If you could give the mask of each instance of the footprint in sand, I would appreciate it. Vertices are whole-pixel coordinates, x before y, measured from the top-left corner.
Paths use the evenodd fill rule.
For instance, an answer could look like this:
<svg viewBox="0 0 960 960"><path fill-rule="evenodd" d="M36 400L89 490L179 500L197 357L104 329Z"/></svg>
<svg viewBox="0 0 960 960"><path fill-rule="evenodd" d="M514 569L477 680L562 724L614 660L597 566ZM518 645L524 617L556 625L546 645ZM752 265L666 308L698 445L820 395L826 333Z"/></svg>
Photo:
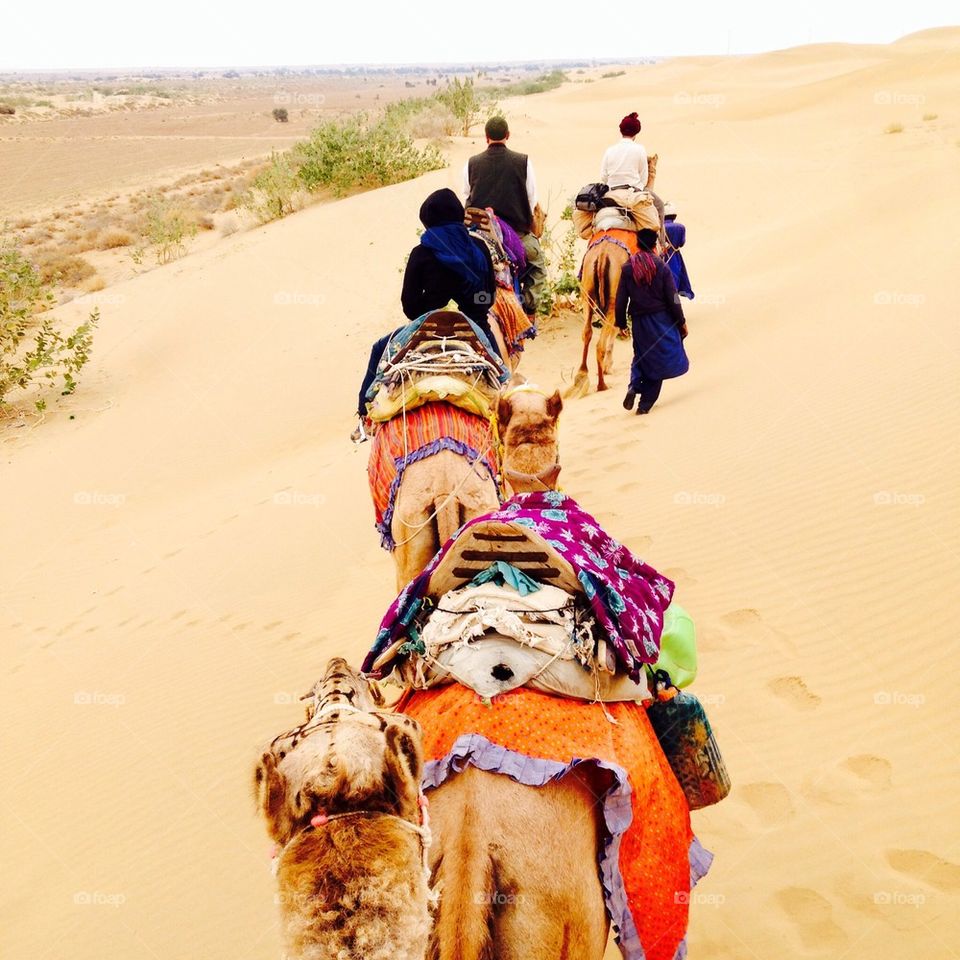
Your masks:
<svg viewBox="0 0 960 960"><path fill-rule="evenodd" d="M743 608L723 614L720 619L721 623L726 627L736 632L737 636L747 645L768 647L773 644L783 649L792 650L792 645L784 635L767 623L759 610L752 608Z"/></svg>
<svg viewBox="0 0 960 960"><path fill-rule="evenodd" d="M885 852L888 863L897 871L916 880L923 882L943 892L954 892L960 889L960 866L925 850L909 849L890 849Z"/></svg>
<svg viewBox="0 0 960 960"><path fill-rule="evenodd" d="M755 814L761 826L768 827L778 826L791 818L794 813L794 807L788 790L783 784L772 782L756 782L746 784L737 788L737 795Z"/></svg>
<svg viewBox="0 0 960 960"><path fill-rule="evenodd" d="M833 920L833 906L831 902L812 889L801 887L789 887L779 890L775 895L776 901L792 922L805 948L815 950L823 951L838 947L847 941L847 936L841 927Z"/></svg>
<svg viewBox="0 0 960 960"><path fill-rule="evenodd" d="M891 787L892 765L885 758L869 754L862 754L847 758L835 766L805 778L801 791L803 795L817 801L844 806L862 796Z"/></svg>
<svg viewBox="0 0 960 960"><path fill-rule="evenodd" d="M673 567L675 568L668 568L663 570L664 575L674 582L679 588L687 588L697 585L697 580L690 576L688 572L682 568Z"/></svg>
<svg viewBox="0 0 960 960"><path fill-rule="evenodd" d="M288 641L296 639L300 636L300 632L292 632L284 635L281 639L283 641Z"/></svg>
<svg viewBox="0 0 960 960"><path fill-rule="evenodd" d="M768 686L775 696L783 700L798 710L809 711L819 706L822 701L820 697L809 690L804 680L800 676L777 677L769 682Z"/></svg>

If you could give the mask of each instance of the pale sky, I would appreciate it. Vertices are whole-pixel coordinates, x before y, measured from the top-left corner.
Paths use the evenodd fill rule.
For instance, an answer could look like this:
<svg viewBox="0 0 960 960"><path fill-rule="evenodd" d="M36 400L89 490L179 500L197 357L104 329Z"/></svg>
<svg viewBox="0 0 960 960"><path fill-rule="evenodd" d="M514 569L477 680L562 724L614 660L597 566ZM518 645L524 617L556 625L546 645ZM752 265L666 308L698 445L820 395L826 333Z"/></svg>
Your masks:
<svg viewBox="0 0 960 960"><path fill-rule="evenodd" d="M247 0L230 4L177 0L138 5L126 0L48 0L38 7L23 3L8 5L3 14L0 72L30 69L285 65L292 66L343 63L425 63L752 53L809 43L836 42L884 43L918 30L960 21L957 0L880 0L811 0L780 5L770 0L680 0L596 5L558 0L524 0L507 4L481 0L425 0L421 2L290 0L271 4ZM636 26L623 23L633 9ZM604 26L604 14L618 21Z"/></svg>

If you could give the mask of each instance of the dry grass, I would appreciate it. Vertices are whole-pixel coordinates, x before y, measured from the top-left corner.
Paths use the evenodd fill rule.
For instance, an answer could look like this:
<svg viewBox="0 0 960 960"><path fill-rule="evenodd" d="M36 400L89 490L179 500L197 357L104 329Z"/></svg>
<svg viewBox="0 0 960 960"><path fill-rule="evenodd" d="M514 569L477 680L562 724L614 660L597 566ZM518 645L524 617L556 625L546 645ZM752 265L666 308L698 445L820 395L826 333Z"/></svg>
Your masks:
<svg viewBox="0 0 960 960"><path fill-rule="evenodd" d="M135 236L126 230L114 228L102 231L97 237L96 248L100 250L107 250L130 246L135 242Z"/></svg>
<svg viewBox="0 0 960 960"><path fill-rule="evenodd" d="M934 113L926 113L922 116L923 121L932 121L938 119L938 114Z"/></svg>
<svg viewBox="0 0 960 960"><path fill-rule="evenodd" d="M99 274L95 273L84 281L81 283L81 288L84 292L91 293L99 291L105 288L106 284L103 278Z"/></svg>
<svg viewBox="0 0 960 960"><path fill-rule="evenodd" d="M35 260L42 281L65 287L75 287L95 273L93 266L81 257L70 254L64 254L60 249L51 251L40 251Z"/></svg>
<svg viewBox="0 0 960 960"><path fill-rule="evenodd" d="M897 134L903 132L904 128L901 123L896 122L888 125L885 129L885 133L890 134Z"/></svg>

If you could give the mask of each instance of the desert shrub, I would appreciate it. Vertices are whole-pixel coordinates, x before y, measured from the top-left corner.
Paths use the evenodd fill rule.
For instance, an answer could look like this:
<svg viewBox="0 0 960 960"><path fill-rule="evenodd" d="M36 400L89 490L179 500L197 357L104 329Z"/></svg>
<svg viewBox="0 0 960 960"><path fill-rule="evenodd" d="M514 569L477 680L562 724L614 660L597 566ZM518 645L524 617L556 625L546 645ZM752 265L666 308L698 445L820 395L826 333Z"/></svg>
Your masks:
<svg viewBox="0 0 960 960"><path fill-rule="evenodd" d="M462 81L456 76L452 83L435 95L437 100L448 108L459 123L461 136L469 136L472 128L486 115L493 115L497 113L497 107L491 93L477 91L472 78L467 78Z"/></svg>
<svg viewBox="0 0 960 960"><path fill-rule="evenodd" d="M70 247L46 251L42 251L35 257L36 267L40 279L43 284L67 287L75 287L95 272L93 266L87 261L73 253Z"/></svg>
<svg viewBox="0 0 960 960"><path fill-rule="evenodd" d="M576 243L579 235L573 224L572 217L573 207L568 205L561 214L562 231L559 237L554 236L553 228L547 228L541 238L541 244L547 275L537 303L537 312L542 315L554 315L561 309L575 307L580 294L579 259Z"/></svg>
<svg viewBox="0 0 960 960"><path fill-rule="evenodd" d="M605 72L601 74L601 78L607 79L608 78L613 78L626 75L626 70L618 70L616 71L611 71ZM584 72L581 70L576 71L579 73Z"/></svg>
<svg viewBox="0 0 960 960"><path fill-rule="evenodd" d="M104 280L99 274L95 273L84 282L83 281L82 288L85 292L90 293L99 291L105 288L106 285Z"/></svg>
<svg viewBox="0 0 960 960"><path fill-rule="evenodd" d="M99 319L98 311L93 311L88 318L71 332L58 330L51 317L41 315L53 302L53 296L34 265L23 255L18 245L8 237L0 238L0 411L16 390L24 390L40 377L49 386L60 379L63 394L73 393L77 385L76 375L89 359L94 329ZM44 409L46 402L42 394L33 401L38 410Z"/></svg>
<svg viewBox="0 0 960 960"><path fill-rule="evenodd" d="M281 153L273 152L269 161L254 177L248 189L244 191L236 201L236 205L248 211L261 223L281 218L296 210L298 196L305 188L298 174L298 168L289 153Z"/></svg>
<svg viewBox="0 0 960 960"><path fill-rule="evenodd" d="M186 251L186 245L197 233L198 227L180 207L162 198L155 198L147 214L144 235L147 247L152 248L158 264L165 264L183 255Z"/></svg>
<svg viewBox="0 0 960 960"><path fill-rule="evenodd" d="M278 122L285 123L289 121L288 109L281 107L277 107L272 110L272 117Z"/></svg>
<svg viewBox="0 0 960 960"><path fill-rule="evenodd" d="M343 119L326 121L314 130L307 141L297 144L293 152L300 179L310 192L327 187L340 196L352 188L372 188L405 181L445 166L445 160L433 145L418 150L410 137L385 120L371 121L364 113Z"/></svg>
<svg viewBox="0 0 960 960"><path fill-rule="evenodd" d="M922 117L923 121L932 121L938 119L938 114L934 113L924 113Z"/></svg>
<svg viewBox="0 0 960 960"><path fill-rule="evenodd" d="M904 126L900 123L896 122L888 125L885 130L885 133L890 134L897 134L903 132Z"/></svg>
<svg viewBox="0 0 960 960"><path fill-rule="evenodd" d="M557 88L569 79L562 70L554 70L531 81L520 81L489 88L485 90L491 97L524 96L545 92Z"/></svg>
<svg viewBox="0 0 960 960"><path fill-rule="evenodd" d="M114 249L129 246L134 243L135 237L128 231L121 229L111 229L100 232L97 238L96 245L97 249L102 250Z"/></svg>

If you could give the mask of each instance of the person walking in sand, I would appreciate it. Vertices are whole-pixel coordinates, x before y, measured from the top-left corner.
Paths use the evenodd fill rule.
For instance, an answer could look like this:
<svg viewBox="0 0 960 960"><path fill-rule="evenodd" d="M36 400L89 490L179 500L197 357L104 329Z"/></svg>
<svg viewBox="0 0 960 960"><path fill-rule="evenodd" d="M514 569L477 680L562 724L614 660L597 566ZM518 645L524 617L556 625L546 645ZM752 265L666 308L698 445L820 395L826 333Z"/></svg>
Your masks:
<svg viewBox="0 0 960 960"><path fill-rule="evenodd" d="M626 331L628 315L632 324L633 358L630 381L623 403L625 409L632 410L638 397L636 415L648 414L660 395L663 380L687 373L689 362L682 342L688 333L671 270L654 252L658 238L656 231L645 229L638 232L639 251L631 257L622 271L617 291L615 326Z"/></svg>
<svg viewBox="0 0 960 960"><path fill-rule="evenodd" d="M463 186L467 206L493 209L494 213L509 224L520 237L526 256L526 268L521 277L522 304L525 311L531 318L536 312L538 299L541 294L546 275L540 243L533 232L534 211L537 205L536 182L532 163L526 155L509 149L506 142L511 134L505 117L496 116L489 119L485 126L487 149L469 158L463 170Z"/></svg>
<svg viewBox="0 0 960 960"><path fill-rule="evenodd" d="M693 291L683 256L679 248L685 246L686 232L685 225L677 220L676 206L670 201L666 201L664 205L664 229L666 240L663 250L663 257L672 272L679 296L693 300L695 295Z"/></svg>

